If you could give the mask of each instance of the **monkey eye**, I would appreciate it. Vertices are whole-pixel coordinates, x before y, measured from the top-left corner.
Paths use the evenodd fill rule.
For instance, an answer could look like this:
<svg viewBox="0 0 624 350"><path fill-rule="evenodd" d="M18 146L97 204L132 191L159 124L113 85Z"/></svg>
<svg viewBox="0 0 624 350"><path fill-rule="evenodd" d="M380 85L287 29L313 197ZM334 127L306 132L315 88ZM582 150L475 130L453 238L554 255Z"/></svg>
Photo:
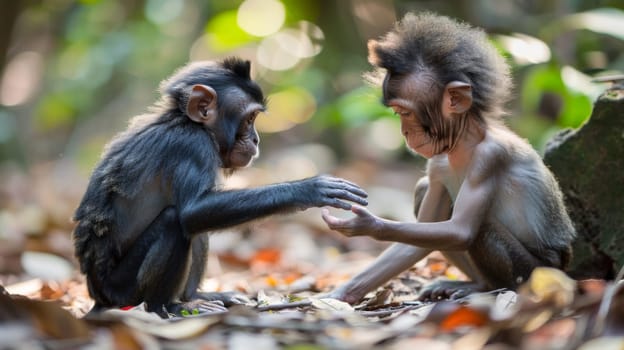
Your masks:
<svg viewBox="0 0 624 350"><path fill-rule="evenodd" d="M260 111L255 111L246 119L247 125L248 123L250 125L254 123L257 116L259 115Z"/></svg>
<svg viewBox="0 0 624 350"><path fill-rule="evenodd" d="M430 125L427 125L421 124L421 127L424 133L429 136L434 137L435 137L434 133Z"/></svg>
<svg viewBox="0 0 624 350"><path fill-rule="evenodd" d="M396 108L395 110L394 108L394 114L405 118L405 117L409 117L411 113L410 111L403 109Z"/></svg>

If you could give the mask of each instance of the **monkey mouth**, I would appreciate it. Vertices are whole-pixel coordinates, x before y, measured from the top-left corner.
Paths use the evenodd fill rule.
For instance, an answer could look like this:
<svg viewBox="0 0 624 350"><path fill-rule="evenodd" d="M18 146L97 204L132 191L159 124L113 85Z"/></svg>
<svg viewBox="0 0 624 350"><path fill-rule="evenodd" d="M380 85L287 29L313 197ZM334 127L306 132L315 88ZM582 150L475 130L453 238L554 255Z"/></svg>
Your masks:
<svg viewBox="0 0 624 350"><path fill-rule="evenodd" d="M426 145L431 143L431 140L427 140L429 141L425 141L417 145L412 147L410 146L411 148L415 150L420 148Z"/></svg>

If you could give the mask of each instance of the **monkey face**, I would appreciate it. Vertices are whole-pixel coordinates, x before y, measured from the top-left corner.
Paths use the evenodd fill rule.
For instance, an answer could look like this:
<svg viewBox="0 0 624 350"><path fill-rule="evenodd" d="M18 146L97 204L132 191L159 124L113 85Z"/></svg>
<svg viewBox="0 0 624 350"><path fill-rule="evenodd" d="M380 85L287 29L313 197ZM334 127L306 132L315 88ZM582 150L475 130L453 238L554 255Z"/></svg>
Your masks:
<svg viewBox="0 0 624 350"><path fill-rule="evenodd" d="M217 142L222 163L222 167L228 169L235 169L248 166L259 153L259 137L255 127L255 121L257 116L265 110L265 106L263 101L258 101L251 95L238 87L234 87L225 90L219 95L220 101L217 120L214 124L207 127Z"/></svg>
<svg viewBox="0 0 624 350"><path fill-rule="evenodd" d="M408 147L411 151L415 152L428 159L435 155L435 151L433 145L433 140L421 124L415 112L400 101L394 101L389 105L400 118L401 124L401 132L405 140Z"/></svg>
<svg viewBox="0 0 624 350"><path fill-rule="evenodd" d="M235 168L245 167L251 164L252 160L258 157L259 153L259 136L255 128L255 119L261 111L260 109L254 109L242 118L238 129L232 149L228 156L228 167Z"/></svg>
<svg viewBox="0 0 624 350"><path fill-rule="evenodd" d="M439 98L437 98L440 88L433 74L426 72L416 72L405 76L400 75L392 76L388 73L382 87L384 98L383 103L394 110L395 114L400 117L401 125L401 132L405 139L407 145L410 150L424 157L429 158L439 153L444 149L441 145L440 138L436 138L436 120L439 115Z"/></svg>

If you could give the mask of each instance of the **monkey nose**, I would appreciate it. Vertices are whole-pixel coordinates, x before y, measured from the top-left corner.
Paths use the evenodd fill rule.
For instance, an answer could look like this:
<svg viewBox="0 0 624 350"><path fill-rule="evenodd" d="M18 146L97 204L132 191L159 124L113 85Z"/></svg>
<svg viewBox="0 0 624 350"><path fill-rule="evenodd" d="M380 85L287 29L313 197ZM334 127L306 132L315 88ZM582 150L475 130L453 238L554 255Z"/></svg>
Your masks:
<svg viewBox="0 0 624 350"><path fill-rule="evenodd" d="M402 124L401 126L401 130L400 128L401 134L405 137L409 136L408 135L408 128L403 126Z"/></svg>

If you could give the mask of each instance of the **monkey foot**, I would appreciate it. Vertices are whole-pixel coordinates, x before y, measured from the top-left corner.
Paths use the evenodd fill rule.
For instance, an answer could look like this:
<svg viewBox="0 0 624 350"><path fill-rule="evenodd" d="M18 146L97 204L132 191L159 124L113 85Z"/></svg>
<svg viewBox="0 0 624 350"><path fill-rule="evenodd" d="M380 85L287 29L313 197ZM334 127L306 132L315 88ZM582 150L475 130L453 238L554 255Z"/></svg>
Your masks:
<svg viewBox="0 0 624 350"><path fill-rule="evenodd" d="M169 314L173 314L176 316L186 316L204 314L213 314L227 312L227 309L221 301L215 300L209 301L201 299L194 300L178 303L172 303L168 305L160 312L153 310L163 318L167 318Z"/></svg>
<svg viewBox="0 0 624 350"><path fill-rule="evenodd" d="M449 281L443 280L434 282L424 288L420 293L419 300L426 301L436 301L446 299L456 300L468 296L468 295L481 289L479 284L473 282L459 281Z"/></svg>
<svg viewBox="0 0 624 350"><path fill-rule="evenodd" d="M251 300L245 295L240 293L234 292L195 292L194 298L202 299L208 301L219 301L226 306L251 304Z"/></svg>

